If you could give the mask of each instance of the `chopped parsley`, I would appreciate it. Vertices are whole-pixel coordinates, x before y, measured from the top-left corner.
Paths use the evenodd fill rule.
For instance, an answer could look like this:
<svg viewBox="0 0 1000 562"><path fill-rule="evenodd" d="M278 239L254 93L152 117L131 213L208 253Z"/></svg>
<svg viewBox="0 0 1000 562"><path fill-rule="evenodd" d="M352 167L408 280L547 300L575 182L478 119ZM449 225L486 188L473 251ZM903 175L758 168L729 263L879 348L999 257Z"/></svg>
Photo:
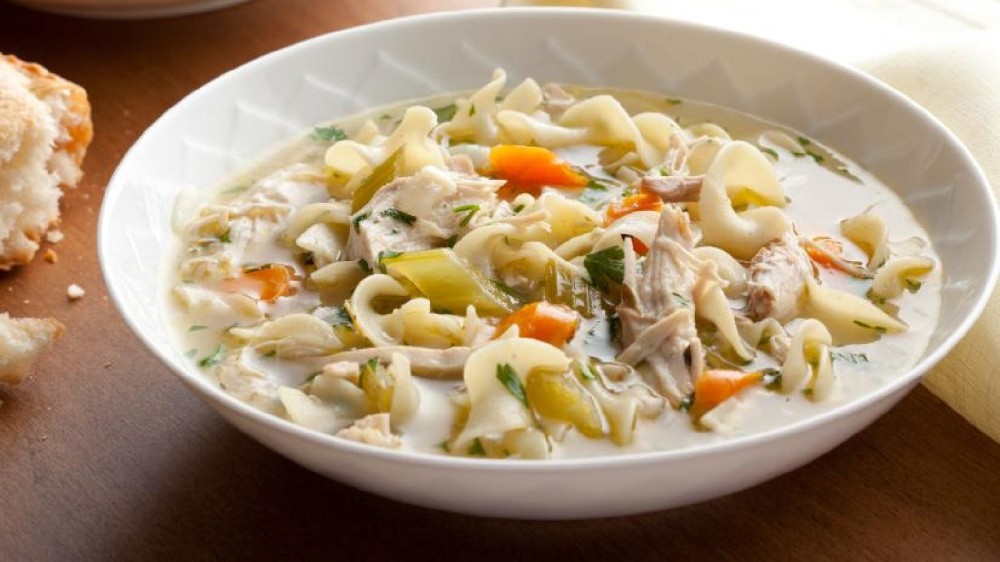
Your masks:
<svg viewBox="0 0 1000 562"><path fill-rule="evenodd" d="M809 387L802 389L802 394L807 397L812 397L814 393L814 392L813 388Z"/></svg>
<svg viewBox="0 0 1000 562"><path fill-rule="evenodd" d="M812 158L813 158L816 164L822 164L824 160L824 157L812 151L806 151L806 154Z"/></svg>
<svg viewBox="0 0 1000 562"><path fill-rule="evenodd" d="M501 365L497 364L496 377L512 395L520 401L525 407L529 407L526 391L522 383L515 370L507 363Z"/></svg>
<svg viewBox="0 0 1000 562"><path fill-rule="evenodd" d="M466 214L460 222L460 226L464 227L468 225L473 217L480 209L480 205L476 204L469 204L467 205L463 205L453 208L453 213L458 214L465 212Z"/></svg>
<svg viewBox="0 0 1000 562"><path fill-rule="evenodd" d="M205 368L213 366L220 363L224 356L224 346L220 343L211 354L199 361L198 366Z"/></svg>
<svg viewBox="0 0 1000 562"><path fill-rule="evenodd" d="M799 144L804 147L811 145L811 141L803 136L799 136L797 140L798 140Z"/></svg>
<svg viewBox="0 0 1000 562"><path fill-rule="evenodd" d="M609 338L613 341L618 337L621 332L621 322L619 314L610 314L607 318L609 329Z"/></svg>
<svg viewBox="0 0 1000 562"><path fill-rule="evenodd" d="M347 134L341 129L335 126L331 126L327 127L315 127L312 135L313 139L320 141L340 141L348 139Z"/></svg>
<svg viewBox="0 0 1000 562"><path fill-rule="evenodd" d="M584 188L578 198L578 201L592 207L598 206L608 201L612 197L608 191L607 186L599 182L591 177L587 184Z"/></svg>
<svg viewBox="0 0 1000 562"><path fill-rule="evenodd" d="M522 303L526 301L525 297L517 291L502 281L498 279L490 279L490 283L502 292L512 297L517 301Z"/></svg>
<svg viewBox="0 0 1000 562"><path fill-rule="evenodd" d="M677 98L666 98L666 103L670 105L680 105L682 102L682 100Z"/></svg>
<svg viewBox="0 0 1000 562"><path fill-rule="evenodd" d="M868 363L869 359L866 353L857 353L841 351L833 351L831 354L831 358L838 361L847 362L853 364Z"/></svg>
<svg viewBox="0 0 1000 562"><path fill-rule="evenodd" d="M690 300L684 296L677 292L671 292L671 295L674 301L679 307L684 308L689 308L692 304Z"/></svg>
<svg viewBox="0 0 1000 562"><path fill-rule="evenodd" d="M487 456L486 450L484 448L479 438L475 438L469 448L468 453L471 456Z"/></svg>
<svg viewBox="0 0 1000 562"><path fill-rule="evenodd" d="M782 378L780 370L775 368L764 369L762 373L761 380L764 386L768 390L775 391L780 390Z"/></svg>
<svg viewBox="0 0 1000 562"><path fill-rule="evenodd" d="M585 255L584 266L590 277L592 285L602 291L610 290L612 282L620 284L624 278L624 250L618 246L613 246L603 250Z"/></svg>
<svg viewBox="0 0 1000 562"><path fill-rule="evenodd" d="M333 327L344 326L353 326L353 321L345 306L340 306L332 314L322 319Z"/></svg>
<svg viewBox="0 0 1000 562"><path fill-rule="evenodd" d="M216 238L222 243L231 243L231 229L228 228Z"/></svg>
<svg viewBox="0 0 1000 562"><path fill-rule="evenodd" d="M474 104L470 104L469 115L470 118L476 114L476 107Z"/></svg>
<svg viewBox="0 0 1000 562"><path fill-rule="evenodd" d="M360 234L360 223L370 217L371 213L372 212L368 211L357 215L352 219L352 224L354 229L356 233Z"/></svg>
<svg viewBox="0 0 1000 562"><path fill-rule="evenodd" d="M436 116L439 123L449 121L453 119L457 110L457 106L453 103L441 107L432 109Z"/></svg>
<svg viewBox="0 0 1000 562"><path fill-rule="evenodd" d="M240 184L242 185L237 185L226 189L222 191L222 194L227 195L232 195L240 193L247 190L249 186Z"/></svg>
<svg viewBox="0 0 1000 562"><path fill-rule="evenodd" d="M887 329L883 326L871 325L859 320L853 320L852 322L856 325L867 329L875 331L876 333L883 334L887 332Z"/></svg>
<svg viewBox="0 0 1000 562"><path fill-rule="evenodd" d="M912 293L916 293L922 286L922 282L911 279L904 279L904 282L906 290Z"/></svg>
<svg viewBox="0 0 1000 562"><path fill-rule="evenodd" d="M310 383L318 376L322 374L322 371L316 371L308 376L305 380L303 384Z"/></svg>
<svg viewBox="0 0 1000 562"><path fill-rule="evenodd" d="M773 149L766 147L761 147L759 150L764 153L769 155L776 160L780 160L778 153Z"/></svg>
<svg viewBox="0 0 1000 562"><path fill-rule="evenodd" d="M417 217L397 209L393 208L388 208L379 213L383 216L388 217L408 225L413 225L417 219Z"/></svg>
<svg viewBox="0 0 1000 562"><path fill-rule="evenodd" d="M680 402L678 406L679 411L685 413L689 412L690 409L693 404L694 400L694 393L685 396Z"/></svg>
<svg viewBox="0 0 1000 562"><path fill-rule="evenodd" d="M366 273L370 273L372 272L372 268L371 267L365 259L361 259L357 262L359 267L362 271Z"/></svg>
<svg viewBox="0 0 1000 562"><path fill-rule="evenodd" d="M195 324L193 324L188 328L188 332L195 332L205 330L207 329L207 326Z"/></svg>
<svg viewBox="0 0 1000 562"><path fill-rule="evenodd" d="M521 204L519 204L515 206L514 205L513 210L514 214L519 214L525 207L525 205Z"/></svg>
<svg viewBox="0 0 1000 562"><path fill-rule="evenodd" d="M459 239L459 235L455 234L451 236L445 241L446 246L449 248L453 248Z"/></svg>

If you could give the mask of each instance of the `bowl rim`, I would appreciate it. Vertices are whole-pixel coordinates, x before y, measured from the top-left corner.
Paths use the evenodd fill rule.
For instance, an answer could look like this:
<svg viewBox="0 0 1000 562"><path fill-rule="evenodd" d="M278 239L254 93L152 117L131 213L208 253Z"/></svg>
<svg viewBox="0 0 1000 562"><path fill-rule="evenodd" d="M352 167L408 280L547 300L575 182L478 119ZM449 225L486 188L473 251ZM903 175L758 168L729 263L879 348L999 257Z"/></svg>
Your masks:
<svg viewBox="0 0 1000 562"><path fill-rule="evenodd" d="M128 327L161 362L205 400L287 437L351 454L357 453L401 465L426 464L446 468L527 473L586 470L612 466L624 468L732 453L784 439L856 414L912 386L965 336L982 314L995 289L1000 271L1000 239L996 197L981 167L959 138L930 112L905 95L866 73L845 64L790 46L747 33L661 16L633 12L587 8L530 7L497 9L493 8L424 14L385 20L323 34L272 51L229 70L200 86L169 108L146 129L123 156L108 183L98 221L98 256L109 294ZM327 41L332 37L342 38L432 22L472 19L509 18L518 16L551 18L596 17L628 24L654 22L760 45L770 49L789 51L831 71L847 74L924 119L949 143L957 147L964 169L971 173L971 180L992 204L985 211L990 230L989 245L994 250L990 260L990 274L966 316L943 342L907 371L875 391L826 411L791 424L759 433L673 450L660 450L593 457L538 460L519 460L458 457L417 451L390 450L358 443L297 425L290 421L254 408L212 384L209 378L161 351L142 331L126 307L109 267L109 239L114 235L109 217L123 187L122 170L147 138L159 130L163 123L201 97L209 94L235 74L251 72L269 62L294 55L301 49Z"/></svg>

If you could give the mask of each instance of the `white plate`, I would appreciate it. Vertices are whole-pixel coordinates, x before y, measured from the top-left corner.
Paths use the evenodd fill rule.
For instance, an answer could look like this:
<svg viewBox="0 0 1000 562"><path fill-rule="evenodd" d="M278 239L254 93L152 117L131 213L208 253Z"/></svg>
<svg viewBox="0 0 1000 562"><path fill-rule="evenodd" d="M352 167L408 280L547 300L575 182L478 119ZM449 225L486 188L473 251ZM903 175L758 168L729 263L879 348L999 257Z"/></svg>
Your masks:
<svg viewBox="0 0 1000 562"><path fill-rule="evenodd" d="M954 136L920 107L889 88L849 68L755 38L695 25L619 12L507 9L443 14L391 21L323 36L268 55L224 75L187 97L150 127L124 158L107 189L99 225L100 258L110 292L132 329L188 387L234 425L267 446L310 469L357 487L411 503L476 514L528 518L580 518L642 512L695 502L748 487L809 462L863 428L897 402L963 336L982 309L997 277L997 207L983 174ZM164 290L158 272L170 234L170 210L180 189L209 187L268 147L319 122L392 101L475 87L497 66L508 69L513 84L528 76L544 81L633 88L722 104L793 127L845 153L893 187L925 225L944 263L943 313L927 352L913 369L876 393L804 422L770 432L698 448L583 460L515 461L457 458L381 450L310 431L250 408L216 387L175 348L159 304Z"/></svg>
<svg viewBox="0 0 1000 562"><path fill-rule="evenodd" d="M220 9L249 1L247 0L10 0L16 3L40 10L59 14L90 18L119 19L145 19L195 14Z"/></svg>

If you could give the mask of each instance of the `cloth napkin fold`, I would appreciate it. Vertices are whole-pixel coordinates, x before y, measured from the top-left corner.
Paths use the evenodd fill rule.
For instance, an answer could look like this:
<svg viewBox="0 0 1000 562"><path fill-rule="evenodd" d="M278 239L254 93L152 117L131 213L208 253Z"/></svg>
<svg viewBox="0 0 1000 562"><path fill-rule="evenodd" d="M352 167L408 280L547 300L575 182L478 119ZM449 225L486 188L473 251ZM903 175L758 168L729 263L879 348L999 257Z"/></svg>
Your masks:
<svg viewBox="0 0 1000 562"><path fill-rule="evenodd" d="M941 40L924 46L907 48L895 53L859 63L861 68L905 94L929 110L954 132L971 151L982 167L996 194L1000 198L1000 32L975 32L953 40ZM982 317L953 351L926 376L924 384L966 419L996 441L1000 441L1000 291L995 291Z"/></svg>

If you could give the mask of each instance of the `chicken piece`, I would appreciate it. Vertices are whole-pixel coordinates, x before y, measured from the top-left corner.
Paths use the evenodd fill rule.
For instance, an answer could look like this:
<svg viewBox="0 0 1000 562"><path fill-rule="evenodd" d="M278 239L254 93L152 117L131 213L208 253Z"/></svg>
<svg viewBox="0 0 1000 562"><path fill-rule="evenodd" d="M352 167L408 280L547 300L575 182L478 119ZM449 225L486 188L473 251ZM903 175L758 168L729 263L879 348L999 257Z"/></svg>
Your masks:
<svg viewBox="0 0 1000 562"><path fill-rule="evenodd" d="M770 317L774 318L783 324L797 316L800 308L800 300L806 285L806 280L813 275L813 269L809 257L800 246L794 233L787 233L783 238L774 241L758 251L751 261L748 288L749 298L748 311L751 318L758 320Z"/></svg>
<svg viewBox="0 0 1000 562"><path fill-rule="evenodd" d="M331 362L343 362L364 363L376 357L380 362L390 362L393 354L402 354L410 360L412 375L435 379L461 379L465 363L473 349L469 347L457 346L444 349L440 349L409 346L387 346L389 347L366 348L338 353L329 358Z"/></svg>
<svg viewBox="0 0 1000 562"><path fill-rule="evenodd" d="M53 318L41 319L28 318L24 319L12 319L5 313L0 315L0 382L15 384L19 383L24 379L32 365L51 345L63 332L64 326Z"/></svg>
<svg viewBox="0 0 1000 562"><path fill-rule="evenodd" d="M355 422L350 427L340 430L336 435L343 438L365 444L392 449L399 449L401 445L401 438L397 435L391 433L390 422L390 415L387 413L371 414Z"/></svg>
<svg viewBox="0 0 1000 562"><path fill-rule="evenodd" d="M502 182L467 177L463 172L448 173L440 170L422 171L413 176L398 178L381 188L361 210L353 216L347 247L348 260L365 260L371 267L378 263L380 254L387 251L398 252L424 250L443 246L450 237L474 226L489 216L497 203L495 192Z"/></svg>
<svg viewBox="0 0 1000 562"><path fill-rule="evenodd" d="M644 176L641 180L641 189L657 195L666 203L695 202L699 200L702 186L703 176L687 176L671 175L669 176Z"/></svg>
<svg viewBox="0 0 1000 562"><path fill-rule="evenodd" d="M704 367L704 353L696 331L694 311L691 307L693 287L697 279L700 261L689 253L695 239L687 214L675 206L667 206L661 214L658 230L645 260L640 264L631 248L626 253L626 258L622 297L618 310L621 319L623 351L618 355L618 361L636 366L645 363L652 385L675 405L692 392L694 382Z"/></svg>

